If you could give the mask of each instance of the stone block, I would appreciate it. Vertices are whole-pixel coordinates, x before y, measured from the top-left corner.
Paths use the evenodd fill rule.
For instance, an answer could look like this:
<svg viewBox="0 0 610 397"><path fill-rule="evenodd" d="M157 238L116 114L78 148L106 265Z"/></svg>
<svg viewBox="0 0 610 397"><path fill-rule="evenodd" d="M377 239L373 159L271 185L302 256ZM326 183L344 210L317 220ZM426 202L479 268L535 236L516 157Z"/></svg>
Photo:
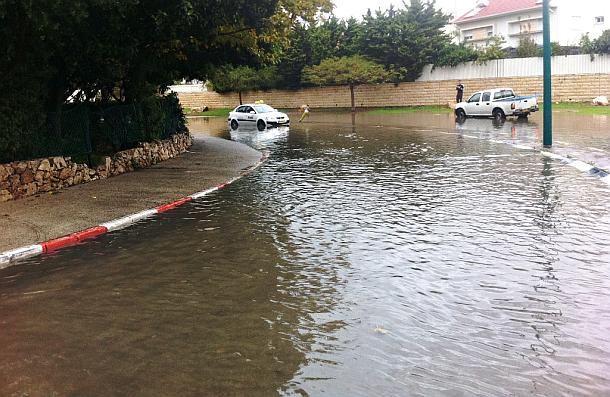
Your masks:
<svg viewBox="0 0 610 397"><path fill-rule="evenodd" d="M9 177L9 182L11 186L12 189L15 190L21 185L21 180L20 175L16 174L14 174Z"/></svg>
<svg viewBox="0 0 610 397"><path fill-rule="evenodd" d="M38 170L43 171L50 171L51 169L51 165L49 160L47 159L43 159L38 167Z"/></svg>
<svg viewBox="0 0 610 397"><path fill-rule="evenodd" d="M59 176L59 180L65 180L73 176L73 172L71 168L63 168L60 173Z"/></svg>
<svg viewBox="0 0 610 397"><path fill-rule="evenodd" d="M33 171L36 171L38 168L41 161L40 159L35 159L37 160L32 160L28 161L28 168Z"/></svg>
<svg viewBox="0 0 610 397"><path fill-rule="evenodd" d="M67 164L64 158L62 157L54 157L52 160L54 168L57 169L61 169L67 167Z"/></svg>
<svg viewBox="0 0 610 397"><path fill-rule="evenodd" d="M27 168L28 170L28 163L26 162L17 162L19 163L14 163L14 165L13 167L15 172L19 174L22 174Z"/></svg>
<svg viewBox="0 0 610 397"><path fill-rule="evenodd" d="M44 180L45 172L40 170L39 170L37 171L36 171L34 179L35 179L35 181L40 183Z"/></svg>
<svg viewBox="0 0 610 397"><path fill-rule="evenodd" d="M8 165L0 165L0 182L8 180L8 178L11 174L12 176L13 171L12 167Z"/></svg>
<svg viewBox="0 0 610 397"><path fill-rule="evenodd" d="M0 202L4 202L13 199L13 195L8 190L4 189L2 190L0 190Z"/></svg>
<svg viewBox="0 0 610 397"><path fill-rule="evenodd" d="M27 185L26 191L26 195L29 196L34 195L38 193L38 186L37 184L32 182Z"/></svg>
<svg viewBox="0 0 610 397"><path fill-rule="evenodd" d="M21 184L26 185L32 183L34 180L34 175L31 169L29 168L27 168L21 175Z"/></svg>

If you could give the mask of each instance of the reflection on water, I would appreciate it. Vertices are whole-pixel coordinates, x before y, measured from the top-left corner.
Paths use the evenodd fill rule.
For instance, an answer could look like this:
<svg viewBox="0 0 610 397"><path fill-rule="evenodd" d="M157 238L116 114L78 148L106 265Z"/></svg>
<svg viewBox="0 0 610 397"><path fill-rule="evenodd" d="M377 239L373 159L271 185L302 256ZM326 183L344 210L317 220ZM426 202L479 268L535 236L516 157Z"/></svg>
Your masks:
<svg viewBox="0 0 610 397"><path fill-rule="evenodd" d="M257 172L219 192L138 225L0 272L0 345L0 395L327 395L331 396L408 395L605 395L610 393L610 280L609 186L531 151L521 150L501 142L536 143L538 122L492 124L491 120L470 120L444 128L436 115L428 126L408 127L414 120L357 116L353 125L349 115L322 115L313 113L310 122L283 129L228 132L224 118L190 125L197 133L223 134L271 152L270 160Z"/></svg>
<svg viewBox="0 0 610 397"><path fill-rule="evenodd" d="M256 127L252 128L245 128L241 127L235 130L230 130L230 139L246 144L258 150L266 148L269 143L284 141L286 140L289 132L289 127L285 126L269 128L259 132Z"/></svg>

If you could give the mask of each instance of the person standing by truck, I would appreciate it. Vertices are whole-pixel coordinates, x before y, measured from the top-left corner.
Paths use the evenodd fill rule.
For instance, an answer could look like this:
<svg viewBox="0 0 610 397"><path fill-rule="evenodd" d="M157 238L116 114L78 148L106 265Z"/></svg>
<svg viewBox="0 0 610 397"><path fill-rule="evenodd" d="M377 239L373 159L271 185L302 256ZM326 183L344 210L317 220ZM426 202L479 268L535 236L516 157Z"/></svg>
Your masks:
<svg viewBox="0 0 610 397"><path fill-rule="evenodd" d="M456 103L458 103L462 102L463 98L464 88L464 86L460 80L456 86Z"/></svg>

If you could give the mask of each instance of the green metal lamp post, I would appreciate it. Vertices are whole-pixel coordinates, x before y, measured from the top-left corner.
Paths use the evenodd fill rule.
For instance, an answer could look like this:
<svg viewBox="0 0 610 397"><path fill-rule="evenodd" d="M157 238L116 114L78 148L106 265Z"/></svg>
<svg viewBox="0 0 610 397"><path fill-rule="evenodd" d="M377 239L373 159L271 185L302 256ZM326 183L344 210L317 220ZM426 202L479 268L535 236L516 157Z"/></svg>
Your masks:
<svg viewBox="0 0 610 397"><path fill-rule="evenodd" d="M552 82L551 59L550 25L550 0L543 0L543 35L544 57L544 116L543 139L543 144L546 148L552 146L552 125L553 121L552 112Z"/></svg>

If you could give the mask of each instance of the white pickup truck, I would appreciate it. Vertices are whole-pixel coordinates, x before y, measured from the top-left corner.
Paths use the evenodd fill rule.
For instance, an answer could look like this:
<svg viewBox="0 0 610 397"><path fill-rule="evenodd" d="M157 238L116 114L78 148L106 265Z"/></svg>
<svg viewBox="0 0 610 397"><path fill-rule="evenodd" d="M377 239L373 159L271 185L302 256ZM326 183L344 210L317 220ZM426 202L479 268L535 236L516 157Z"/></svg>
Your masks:
<svg viewBox="0 0 610 397"><path fill-rule="evenodd" d="M469 117L493 117L498 120L503 119L508 116L528 117L530 113L538 111L537 96L516 96L511 88L497 88L477 92L472 95L468 100L457 104L455 110L456 116L460 118Z"/></svg>

